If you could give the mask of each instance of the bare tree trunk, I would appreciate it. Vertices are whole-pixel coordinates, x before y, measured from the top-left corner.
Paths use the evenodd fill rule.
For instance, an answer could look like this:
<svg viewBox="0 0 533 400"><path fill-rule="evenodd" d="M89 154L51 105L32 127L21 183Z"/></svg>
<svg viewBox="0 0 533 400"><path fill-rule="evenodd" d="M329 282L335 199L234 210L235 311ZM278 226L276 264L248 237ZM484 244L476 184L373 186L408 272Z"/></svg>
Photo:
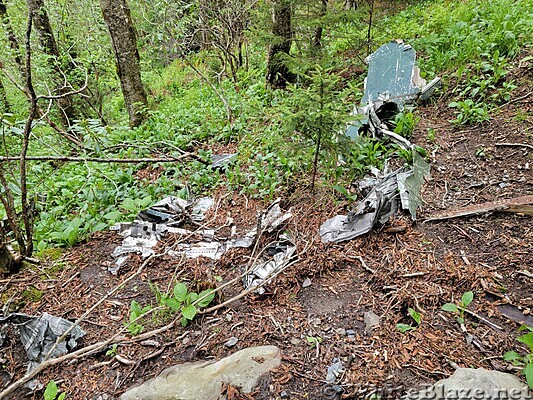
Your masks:
<svg viewBox="0 0 533 400"><path fill-rule="evenodd" d="M357 2L356 0L345 0L344 7L345 10L348 11L353 10L357 10L358 7Z"/></svg>
<svg viewBox="0 0 533 400"><path fill-rule="evenodd" d="M312 48L316 50L322 47L322 43L323 29L322 23L320 23L315 30L315 31L312 42ZM327 10L328 0L321 0L321 6L319 16L323 17L327 14Z"/></svg>
<svg viewBox="0 0 533 400"><path fill-rule="evenodd" d="M5 88L1 79L0 80L0 112L6 112L6 113L11 111L10 105L8 100L7 95Z"/></svg>
<svg viewBox="0 0 533 400"><path fill-rule="evenodd" d="M18 68L23 82L25 82L25 69L24 64L22 60L19 43L15 35L12 27L4 0L0 0L0 18L4 27L10 47L14 54L14 59L16 64Z"/></svg>
<svg viewBox="0 0 533 400"><path fill-rule="evenodd" d="M128 111L130 124L132 126L138 126L145 120L146 116L147 100L141 78L140 69L140 59L137 47L135 30L133 25L127 0L100 0L100 5L104 19L108 27L112 42L116 59L117 73L119 77L123 94Z"/></svg>
<svg viewBox="0 0 533 400"><path fill-rule="evenodd" d="M59 50L55 39L47 12L43 0L27 0L29 10L33 16L33 21L41 46L46 54L50 57L50 67L54 73L54 79L57 90L60 95L69 91L67 84L68 79L62 70ZM71 99L67 97L62 97L56 100L60 110L60 117L62 125L67 130L70 126L72 120L76 118L76 114Z"/></svg>
<svg viewBox="0 0 533 400"><path fill-rule="evenodd" d="M267 71L266 79L269 85L273 87L284 88L286 84L294 81L295 77L288 67L285 59L290 53L293 35L291 21L292 8L291 5L291 0L277 0L274 6L272 32L275 37L274 42L270 47L268 58Z"/></svg>

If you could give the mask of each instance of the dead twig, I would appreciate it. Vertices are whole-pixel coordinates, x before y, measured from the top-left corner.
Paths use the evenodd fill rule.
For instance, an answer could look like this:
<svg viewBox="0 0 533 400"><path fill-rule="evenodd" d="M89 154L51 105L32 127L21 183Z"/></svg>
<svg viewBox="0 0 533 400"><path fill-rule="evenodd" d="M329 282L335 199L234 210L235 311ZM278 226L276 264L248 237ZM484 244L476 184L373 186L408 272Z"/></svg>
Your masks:
<svg viewBox="0 0 533 400"><path fill-rule="evenodd" d="M474 312L467 309L465 309L464 312L478 319L485 324L490 327L496 330L503 331L503 328L496 324L490 321L478 314Z"/></svg>
<svg viewBox="0 0 533 400"><path fill-rule="evenodd" d="M524 95L511 100L510 101L499 106L496 108L502 108L513 103L518 102L529 97L530 97L533 92L530 92Z"/></svg>
<svg viewBox="0 0 533 400"><path fill-rule="evenodd" d="M361 264L363 268L363 269L372 274L375 274L375 270L367 266L366 262L364 260L361 256L350 256L346 258L349 260L354 259L358 260Z"/></svg>
<svg viewBox="0 0 533 400"><path fill-rule="evenodd" d="M500 147L525 147L533 150L533 145L531 145L524 143L496 143L495 146Z"/></svg>
<svg viewBox="0 0 533 400"><path fill-rule="evenodd" d="M54 156L28 156L24 159L32 161L51 161L74 162L86 162L109 163L143 163L174 162L189 157L193 158L195 155L192 153L185 153L176 157L154 158L111 158L89 157ZM9 157L0 157L0 162L19 161L21 157L11 156Z"/></svg>

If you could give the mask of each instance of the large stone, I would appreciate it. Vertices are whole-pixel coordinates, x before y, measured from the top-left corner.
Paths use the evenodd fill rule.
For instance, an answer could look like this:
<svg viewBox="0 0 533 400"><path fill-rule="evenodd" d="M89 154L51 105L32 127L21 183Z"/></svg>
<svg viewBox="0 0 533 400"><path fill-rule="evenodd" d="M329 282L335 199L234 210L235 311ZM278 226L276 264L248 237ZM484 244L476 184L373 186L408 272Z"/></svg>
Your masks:
<svg viewBox="0 0 533 400"><path fill-rule="evenodd" d="M476 369L460 368L449 378L439 381L427 389L410 393L403 397L404 400L419 400L423 399L444 400L476 400L481 399L532 400L533 396L528 390L526 384L522 382L514 375L497 371L486 370L482 368Z"/></svg>
<svg viewBox="0 0 533 400"><path fill-rule="evenodd" d="M281 361L281 352L276 346L263 346L243 349L217 362L210 361L175 365L165 370L158 376L144 383L125 392L119 399L124 400L217 400L226 398L221 393L223 382L239 388L243 393L250 393L257 384L261 376L279 365Z"/></svg>

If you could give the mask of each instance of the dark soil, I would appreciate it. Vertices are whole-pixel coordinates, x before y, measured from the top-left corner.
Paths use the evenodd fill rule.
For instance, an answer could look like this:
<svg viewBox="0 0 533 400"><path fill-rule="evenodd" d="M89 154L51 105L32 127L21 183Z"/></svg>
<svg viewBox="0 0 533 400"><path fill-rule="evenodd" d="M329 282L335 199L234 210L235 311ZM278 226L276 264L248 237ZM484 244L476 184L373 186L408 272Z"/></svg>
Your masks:
<svg viewBox="0 0 533 400"><path fill-rule="evenodd" d="M405 217L398 217L392 224L406 227L403 233L374 232L346 243L322 245L316 231L323 221L341 211L330 194L309 195L296 193L282 202L294 215L285 228L296 239L301 259L267 287L267 294L248 296L212 313L201 315L185 328L179 325L152 337L150 342L125 341L115 351L132 365L127 365L101 352L47 369L38 378L45 383L53 378L72 399L95 399L104 393L115 399L130 386L149 379L175 363L224 357L244 347L269 344L281 347L283 364L250 397L258 399L313 399L362 398L375 389L395 399L410 388L432 383L453 373L455 367L482 367L517 373L501 357L507 350L523 350L515 340L520 323L532 324L533 292L533 217L511 214L490 214L424 223L423 219L435 211L532 194L532 151L532 138L533 108L531 104L532 70L517 66L514 73L520 87L514 91L512 100L493 113L491 121L479 126L455 126L449 122L455 118L445 95L418 109L421 119L413 140L431 153L432 176L423 189L424 202L416 226ZM0 281L3 303L12 298L11 309L35 315L45 312L73 320L135 271L143 260L134 255L115 277L106 270L113 260L110 254L122 239L113 232L104 232L65 252L59 260L28 267L15 276L8 276ZM112 336L123 328L132 299L144 306L155 302L154 285L164 292L177 278L197 290L214 287L238 276L251 255L251 249L230 251L219 262L206 259L186 260L163 255L150 262L141 275L94 311L80 326L87 332L80 345L88 345ZM220 190L215 195L217 209L206 216L212 227L221 226L232 218L240 233L255 225L256 212L268 205ZM26 355L12 328L0 353L0 385L6 386L25 374ZM467 290L476 293L465 319L468 332L475 338L468 343L453 315L440 310L444 303L457 300ZM335 356L342 360L347 370L335 383L343 389L340 395L325 381L326 371ZM395 327L397 323L414 324L406 309L413 308L423 315L419 328L402 334ZM367 310L382 316L380 324L369 337L362 317ZM222 291L215 304L233 297L242 290L240 281ZM171 322L170 316L144 322L144 333ZM138 177L152 181L160 170L141 172ZM240 341L231 349L223 345L233 335ZM277 233L262 237L260 248L276 238ZM159 247L170 246L177 238L169 237ZM306 340L321 337L318 347ZM21 389L12 398L22 397L26 391ZM311 285L303 289L304 279L311 279ZM38 391L27 398L43 398ZM428 133L430 128L436 132L433 140Z"/></svg>

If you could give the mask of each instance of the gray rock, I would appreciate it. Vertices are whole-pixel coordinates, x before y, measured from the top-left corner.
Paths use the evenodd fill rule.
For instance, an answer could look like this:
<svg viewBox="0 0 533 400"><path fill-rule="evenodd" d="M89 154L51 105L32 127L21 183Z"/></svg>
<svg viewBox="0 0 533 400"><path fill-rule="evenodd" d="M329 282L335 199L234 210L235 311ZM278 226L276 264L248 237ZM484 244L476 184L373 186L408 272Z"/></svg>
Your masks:
<svg viewBox="0 0 533 400"><path fill-rule="evenodd" d="M407 400L423 399L444 400L450 399L459 400L492 399L500 399L529 400L533 399L533 395L529 394L527 386L515 376L511 374L488 370L481 368L477 369L459 368L455 372L451 377L437 382L432 386L426 389L406 394L402 399Z"/></svg>
<svg viewBox="0 0 533 400"><path fill-rule="evenodd" d="M236 345L237 344L239 339L236 337L230 337L224 344L224 346L228 347L232 347Z"/></svg>
<svg viewBox="0 0 533 400"><path fill-rule="evenodd" d="M365 332L368 336L372 336L374 332L374 330L378 327L380 323L381 317L376 314L372 311L369 311L364 313Z"/></svg>
<svg viewBox="0 0 533 400"><path fill-rule="evenodd" d="M222 384L227 383L240 388L243 393L250 393L257 383L262 375L279 366L281 361L281 354L279 348L272 346L262 346L243 349L217 362L210 361L206 362L189 363L176 365L166 369L158 376L136 387L130 389L121 396L119 400L221 400L225 398L221 393Z"/></svg>
<svg viewBox="0 0 533 400"><path fill-rule="evenodd" d="M307 288L307 287L311 286L312 282L311 282L310 278L306 278L303 283L302 286L303 288Z"/></svg>
<svg viewBox="0 0 533 400"><path fill-rule="evenodd" d="M297 346L301 344L301 339L297 338L292 338L290 341L293 345Z"/></svg>

